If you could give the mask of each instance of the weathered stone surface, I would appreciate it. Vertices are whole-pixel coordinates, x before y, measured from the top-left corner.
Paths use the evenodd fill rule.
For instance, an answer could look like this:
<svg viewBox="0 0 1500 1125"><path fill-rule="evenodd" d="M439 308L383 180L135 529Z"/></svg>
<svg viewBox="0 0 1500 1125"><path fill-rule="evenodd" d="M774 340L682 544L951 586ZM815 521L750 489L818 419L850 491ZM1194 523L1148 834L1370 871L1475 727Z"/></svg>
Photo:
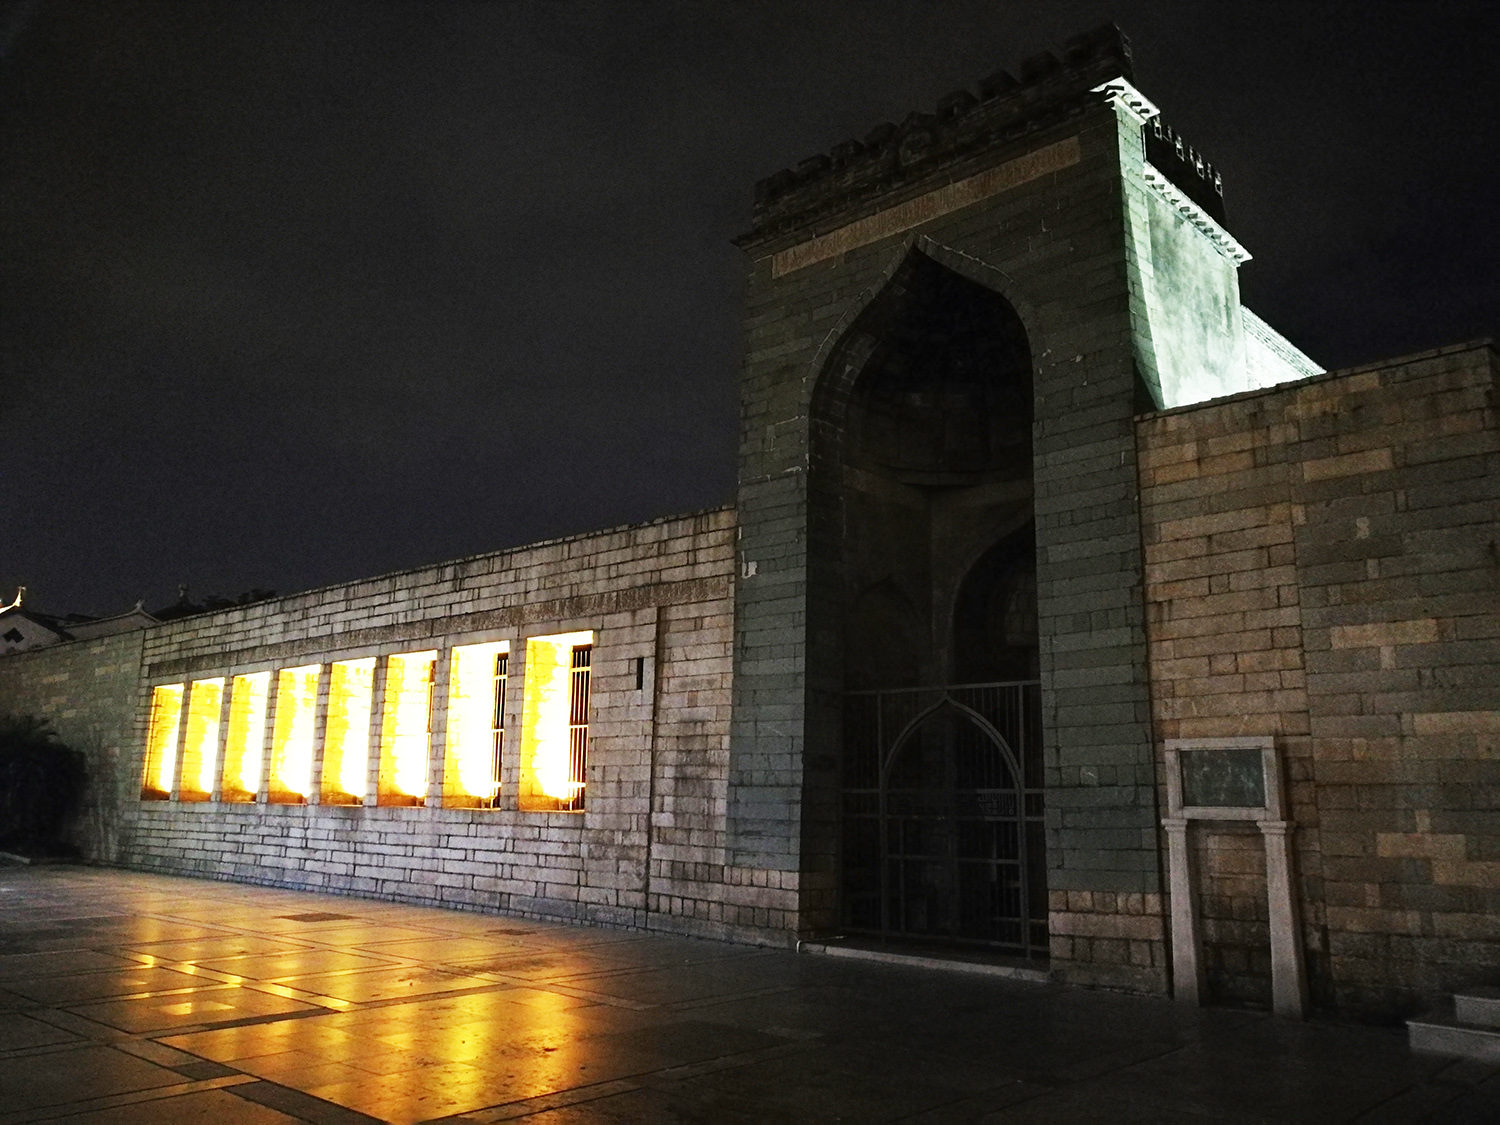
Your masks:
<svg viewBox="0 0 1500 1125"><path fill-rule="evenodd" d="M1500 621L1500 575L1492 545L1500 540L1500 441L1490 400L1498 366L1495 350L1484 344L1448 349L1144 418L1139 423L1142 520L1155 730L1158 739L1273 734L1286 760L1306 940L1316 997L1348 1008L1411 1009L1456 988L1489 978L1493 953L1452 941L1500 942L1494 909L1500 902L1500 667L1484 642ZM1253 836L1227 828L1203 832L1197 842L1212 982L1227 994L1254 999L1268 987L1263 854ZM1474 482L1463 488L1432 488L1432 479Z"/></svg>

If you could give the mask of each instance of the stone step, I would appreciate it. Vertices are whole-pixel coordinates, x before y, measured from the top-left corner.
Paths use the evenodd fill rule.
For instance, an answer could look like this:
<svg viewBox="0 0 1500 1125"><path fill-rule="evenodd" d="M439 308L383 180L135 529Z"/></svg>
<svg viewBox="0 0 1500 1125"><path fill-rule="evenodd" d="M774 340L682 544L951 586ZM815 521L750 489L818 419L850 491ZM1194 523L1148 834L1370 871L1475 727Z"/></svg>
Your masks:
<svg viewBox="0 0 1500 1125"><path fill-rule="evenodd" d="M1500 1028L1500 987L1481 986L1466 989L1454 994L1454 1015L1458 1022L1477 1027Z"/></svg>
<svg viewBox="0 0 1500 1125"><path fill-rule="evenodd" d="M1049 979L1047 970L1028 965L997 963L988 960L958 956L926 956L909 952L870 948L833 942L803 941L796 943L798 952L920 968L993 976L1034 983L1046 983Z"/></svg>
<svg viewBox="0 0 1500 1125"><path fill-rule="evenodd" d="M1412 1050L1435 1054L1484 1060L1500 1063L1500 1029L1473 1026L1452 1018L1436 1016L1407 1020L1409 1046Z"/></svg>

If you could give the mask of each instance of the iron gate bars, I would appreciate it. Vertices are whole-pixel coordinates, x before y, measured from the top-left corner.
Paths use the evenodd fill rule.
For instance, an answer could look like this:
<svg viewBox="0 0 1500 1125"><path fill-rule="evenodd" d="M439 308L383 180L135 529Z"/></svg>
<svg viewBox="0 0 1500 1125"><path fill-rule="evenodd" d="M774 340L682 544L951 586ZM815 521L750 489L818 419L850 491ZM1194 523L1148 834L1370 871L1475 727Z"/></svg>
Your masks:
<svg viewBox="0 0 1500 1125"><path fill-rule="evenodd" d="M988 947L1025 956L1047 955L1047 912L1039 683L1027 681L851 692L845 694L842 815L842 922L850 932Z"/></svg>
<svg viewBox="0 0 1500 1125"><path fill-rule="evenodd" d="M589 727L591 665L591 645L577 645L571 649L569 692L569 764L568 783L570 795L566 807L570 809L583 809L586 780Z"/></svg>

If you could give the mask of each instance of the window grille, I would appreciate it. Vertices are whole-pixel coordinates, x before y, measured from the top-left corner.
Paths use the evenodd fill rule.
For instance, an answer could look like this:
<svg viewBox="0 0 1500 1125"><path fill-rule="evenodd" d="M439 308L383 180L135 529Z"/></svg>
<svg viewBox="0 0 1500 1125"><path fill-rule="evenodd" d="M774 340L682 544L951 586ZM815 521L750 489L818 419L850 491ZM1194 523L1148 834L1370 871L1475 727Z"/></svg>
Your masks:
<svg viewBox="0 0 1500 1125"><path fill-rule="evenodd" d="M588 720L592 645L581 645L572 647L569 692L569 786L574 795L569 802L568 808L579 809L583 807L585 790L589 725Z"/></svg>
<svg viewBox="0 0 1500 1125"><path fill-rule="evenodd" d="M491 781L493 788L488 803L491 808L500 807L500 797L505 729L505 712L508 677L508 653L500 652L495 655L493 678L493 707L491 728L493 749Z"/></svg>

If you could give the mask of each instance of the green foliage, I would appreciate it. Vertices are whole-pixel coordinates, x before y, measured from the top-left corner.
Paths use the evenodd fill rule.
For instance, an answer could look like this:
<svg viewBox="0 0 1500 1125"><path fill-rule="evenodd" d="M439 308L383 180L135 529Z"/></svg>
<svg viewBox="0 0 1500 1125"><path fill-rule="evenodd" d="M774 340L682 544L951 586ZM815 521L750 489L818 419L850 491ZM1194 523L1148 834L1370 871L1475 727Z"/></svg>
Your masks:
<svg viewBox="0 0 1500 1125"><path fill-rule="evenodd" d="M61 850L61 834L82 803L87 774L84 754L64 744L47 721L24 715L0 715L0 848L16 848L29 851L55 852Z"/></svg>

